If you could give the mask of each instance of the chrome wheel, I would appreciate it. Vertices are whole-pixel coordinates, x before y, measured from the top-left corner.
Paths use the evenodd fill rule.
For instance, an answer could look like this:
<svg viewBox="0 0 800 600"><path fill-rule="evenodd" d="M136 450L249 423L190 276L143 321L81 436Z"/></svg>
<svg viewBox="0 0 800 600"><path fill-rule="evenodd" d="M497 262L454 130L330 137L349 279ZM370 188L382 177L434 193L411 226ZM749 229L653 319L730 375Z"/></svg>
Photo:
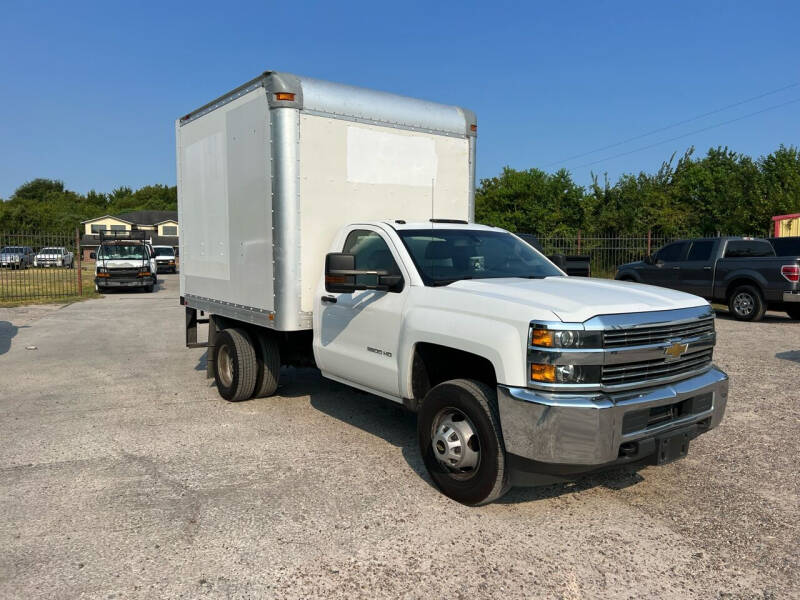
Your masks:
<svg viewBox="0 0 800 600"><path fill-rule="evenodd" d="M228 345L224 345L220 347L217 357L217 372L222 383L227 387L231 386L233 381L233 363Z"/></svg>
<svg viewBox="0 0 800 600"><path fill-rule="evenodd" d="M480 463L480 443L474 426L465 414L454 408L445 408L439 412L433 422L431 434L433 453L438 462L454 475L467 478L477 470Z"/></svg>
<svg viewBox="0 0 800 600"><path fill-rule="evenodd" d="M733 305L735 312L741 316L746 317L750 315L755 310L755 305L753 297L749 293L741 292L734 297Z"/></svg>

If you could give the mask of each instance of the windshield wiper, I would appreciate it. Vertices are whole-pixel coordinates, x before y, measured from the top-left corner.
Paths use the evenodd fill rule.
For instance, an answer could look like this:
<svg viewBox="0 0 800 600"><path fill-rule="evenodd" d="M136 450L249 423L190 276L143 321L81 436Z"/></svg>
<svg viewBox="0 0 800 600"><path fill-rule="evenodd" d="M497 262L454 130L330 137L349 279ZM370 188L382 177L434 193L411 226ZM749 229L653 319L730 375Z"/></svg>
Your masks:
<svg viewBox="0 0 800 600"><path fill-rule="evenodd" d="M449 279L436 280L431 283L431 286L435 287L446 286L458 281L465 280L469 280L474 278L471 276L466 276L464 277Z"/></svg>

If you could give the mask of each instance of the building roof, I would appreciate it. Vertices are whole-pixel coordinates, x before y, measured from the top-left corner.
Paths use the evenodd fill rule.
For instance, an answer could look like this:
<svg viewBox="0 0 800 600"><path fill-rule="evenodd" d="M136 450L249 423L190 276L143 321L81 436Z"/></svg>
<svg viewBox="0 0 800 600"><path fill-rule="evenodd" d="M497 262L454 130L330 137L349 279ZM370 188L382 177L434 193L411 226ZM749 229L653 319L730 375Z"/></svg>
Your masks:
<svg viewBox="0 0 800 600"><path fill-rule="evenodd" d="M159 245L177 247L179 238L176 236L165 236L151 235L148 239L152 240L152 245L154 246ZM100 245L99 235L89 235L85 234L81 236L80 245L82 247L95 247Z"/></svg>
<svg viewBox="0 0 800 600"><path fill-rule="evenodd" d="M132 211L123 213L116 215L105 215L83 221L81 223L88 223L110 217L127 223L139 225L156 225L168 221L178 221L178 211L148 210L143 211Z"/></svg>
<svg viewBox="0 0 800 600"><path fill-rule="evenodd" d="M773 221L778 221L800 217L800 213L796 213L792 214L789 214L774 216L772 218Z"/></svg>

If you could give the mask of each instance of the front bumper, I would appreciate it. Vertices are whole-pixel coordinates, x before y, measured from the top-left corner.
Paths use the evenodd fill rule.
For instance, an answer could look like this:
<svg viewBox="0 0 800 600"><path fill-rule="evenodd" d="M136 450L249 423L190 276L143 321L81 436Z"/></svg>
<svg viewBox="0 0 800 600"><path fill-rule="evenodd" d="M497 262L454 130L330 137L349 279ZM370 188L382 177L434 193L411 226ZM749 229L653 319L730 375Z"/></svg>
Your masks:
<svg viewBox="0 0 800 600"><path fill-rule="evenodd" d="M155 278L151 277L135 278L102 278L96 277L94 281L97 286L102 288L111 287L142 287L155 284Z"/></svg>
<svg viewBox="0 0 800 600"><path fill-rule="evenodd" d="M618 462L632 448L637 448L638 459L645 458L643 451L650 446L643 443L671 430L693 427L697 435L719 425L725 410L728 392L728 376L713 366L709 371L684 380L646 389L612 393L599 392L579 394L552 393L498 385L498 402L503 436L507 452L525 461L570 467L566 471L576 471L575 467L601 467Z"/></svg>

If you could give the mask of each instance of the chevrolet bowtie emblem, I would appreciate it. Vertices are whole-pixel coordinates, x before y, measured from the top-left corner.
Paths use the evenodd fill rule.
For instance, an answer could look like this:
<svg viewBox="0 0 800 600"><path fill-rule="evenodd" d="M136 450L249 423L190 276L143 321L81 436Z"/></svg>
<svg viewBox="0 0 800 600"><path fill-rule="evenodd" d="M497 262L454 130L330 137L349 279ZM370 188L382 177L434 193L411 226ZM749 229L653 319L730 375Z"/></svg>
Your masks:
<svg viewBox="0 0 800 600"><path fill-rule="evenodd" d="M676 342L666 347L664 351L667 360L674 360L680 358L688 349L688 344Z"/></svg>

